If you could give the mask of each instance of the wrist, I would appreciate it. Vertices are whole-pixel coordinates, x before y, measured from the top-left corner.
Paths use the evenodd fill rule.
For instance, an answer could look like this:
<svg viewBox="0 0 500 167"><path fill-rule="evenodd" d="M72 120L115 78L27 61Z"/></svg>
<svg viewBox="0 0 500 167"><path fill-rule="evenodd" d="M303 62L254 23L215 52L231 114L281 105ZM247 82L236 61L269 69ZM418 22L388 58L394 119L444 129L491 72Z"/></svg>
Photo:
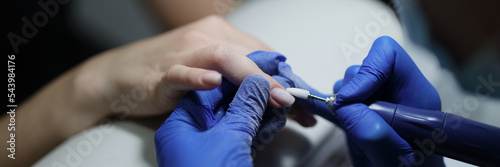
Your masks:
<svg viewBox="0 0 500 167"><path fill-rule="evenodd" d="M57 88L61 89L62 91L59 97L58 103L51 106L54 107L50 110L53 114L55 121L63 123L67 127L64 128L62 136L65 139L87 128L96 124L101 120L109 116L110 114L109 107L106 107L103 96L91 91L87 88L81 86L93 81L88 81L83 84L81 80L82 74L77 67L61 77L60 86L54 85Z"/></svg>
<svg viewBox="0 0 500 167"><path fill-rule="evenodd" d="M68 92L68 97L74 102L74 106L78 114L84 115L97 121L111 115L110 105L112 100L111 99L116 97L117 91L114 87L107 74L107 67L105 61L103 64L102 56L95 56L74 69L70 73L68 82L71 87Z"/></svg>

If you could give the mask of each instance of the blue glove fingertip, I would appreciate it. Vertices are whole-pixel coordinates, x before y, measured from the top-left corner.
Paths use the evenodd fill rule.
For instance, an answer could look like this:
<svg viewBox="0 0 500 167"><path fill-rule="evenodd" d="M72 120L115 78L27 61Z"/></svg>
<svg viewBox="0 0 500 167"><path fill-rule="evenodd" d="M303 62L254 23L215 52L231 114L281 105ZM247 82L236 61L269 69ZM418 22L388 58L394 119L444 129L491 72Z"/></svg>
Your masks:
<svg viewBox="0 0 500 167"><path fill-rule="evenodd" d="M333 87L333 90L334 94L337 94L342 87L343 83L343 79L339 79L341 80L336 81Z"/></svg>

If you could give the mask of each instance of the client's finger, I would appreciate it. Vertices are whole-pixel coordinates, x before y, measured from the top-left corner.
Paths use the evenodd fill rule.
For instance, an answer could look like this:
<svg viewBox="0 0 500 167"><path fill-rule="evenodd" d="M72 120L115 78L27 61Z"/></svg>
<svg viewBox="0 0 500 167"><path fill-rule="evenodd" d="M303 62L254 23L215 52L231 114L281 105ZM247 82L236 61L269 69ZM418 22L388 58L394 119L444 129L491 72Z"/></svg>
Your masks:
<svg viewBox="0 0 500 167"><path fill-rule="evenodd" d="M212 89L220 85L222 78L221 74L215 71L197 68L188 67L183 65L173 65L162 79L158 91L162 93L164 96L173 97L179 97L184 95L187 90L207 90Z"/></svg>
<svg viewBox="0 0 500 167"><path fill-rule="evenodd" d="M231 82L236 85L240 85L243 80L248 76L256 74L263 76L268 80L271 86L271 90L274 88L279 88L283 89L283 87L279 84L270 76L262 71L255 63L244 55L238 53L227 47L223 45L212 45L214 46L209 46L196 51L185 60L184 64L188 66L208 69L218 71ZM294 102L290 102L291 95L287 94L281 94L277 95L271 92L271 97L268 103L273 107L281 108L282 107L291 105Z"/></svg>

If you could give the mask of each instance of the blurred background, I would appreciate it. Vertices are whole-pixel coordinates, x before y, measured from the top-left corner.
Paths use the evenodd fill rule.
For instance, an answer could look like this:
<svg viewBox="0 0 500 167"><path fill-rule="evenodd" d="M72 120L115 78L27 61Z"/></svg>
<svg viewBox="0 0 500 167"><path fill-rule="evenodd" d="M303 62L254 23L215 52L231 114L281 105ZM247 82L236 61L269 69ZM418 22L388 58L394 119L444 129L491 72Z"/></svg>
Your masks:
<svg viewBox="0 0 500 167"><path fill-rule="evenodd" d="M343 77L344 72L349 66L361 63L376 38L384 35L391 36L403 46L427 78L437 89L441 97L443 110L468 118L500 127L500 112L496 112L500 106L500 100L488 98L480 101L479 108L471 111L464 107L468 97L476 96L462 90L450 71L441 67L435 52L413 42L415 38L406 31L410 25L401 23L398 18L402 10L411 10L389 2L370 0L249 0L244 1L225 16L228 21L238 28L256 37L287 57L287 61L292 67L295 73L311 85L324 93L331 93L335 82ZM22 93L20 101L66 70L82 61L87 57L105 50L159 34L165 31L146 4L139 0L74 0L61 10L62 14L53 20L40 36L51 35L51 38L60 38L59 43L35 48L28 48L23 50L27 62L44 62L39 65L19 67L21 75L28 75L34 70L40 71L39 75L34 76L25 82L33 81L38 84L27 85L28 89ZM269 143L256 154L254 166L350 166L350 162L344 133L338 127L317 116L318 122L316 126L309 128L302 127L292 120L288 121L286 127ZM103 142L93 149L92 154L81 157L81 166L157 166L153 140L154 130L129 121L116 121L111 124L113 130L104 134ZM96 126L70 138L38 162L35 166L49 166L59 163L64 163L71 149L83 141L89 140L85 134L97 133L100 127ZM56 52L73 53L72 57L63 59L44 56ZM444 160L448 166L472 166L450 159ZM39 37L29 42L42 43ZM355 49L356 53L346 52L346 48ZM57 49L49 46L62 46Z"/></svg>

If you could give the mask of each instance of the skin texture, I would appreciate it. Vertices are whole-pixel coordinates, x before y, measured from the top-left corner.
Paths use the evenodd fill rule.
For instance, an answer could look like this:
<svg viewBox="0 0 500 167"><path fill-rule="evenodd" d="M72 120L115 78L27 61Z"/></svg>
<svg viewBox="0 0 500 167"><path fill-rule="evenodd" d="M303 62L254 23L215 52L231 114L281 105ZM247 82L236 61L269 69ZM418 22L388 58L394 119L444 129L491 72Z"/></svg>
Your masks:
<svg viewBox="0 0 500 167"><path fill-rule="evenodd" d="M217 16L210 16L163 34L102 53L93 57L55 79L19 106L16 111L16 160L9 159L5 156L0 157L0 166L26 166L31 165L59 144L69 137L97 123L104 118L118 116L123 119L130 117L145 117L159 115L170 115L175 106L189 89L206 90L214 88L220 85L223 76L235 85L239 85L247 76L255 74L264 76L270 84L271 88L282 88L276 81L259 69L259 67L245 56L255 50L271 50L266 45L254 38L236 29ZM273 96L272 92L268 105L279 108L290 104L282 98ZM1 140L7 141L9 133L5 127L0 132ZM7 125L10 118L5 116L0 119L0 124ZM119 108L126 105L128 109ZM8 147L4 141L4 148ZM245 39L244 42L237 39Z"/></svg>

